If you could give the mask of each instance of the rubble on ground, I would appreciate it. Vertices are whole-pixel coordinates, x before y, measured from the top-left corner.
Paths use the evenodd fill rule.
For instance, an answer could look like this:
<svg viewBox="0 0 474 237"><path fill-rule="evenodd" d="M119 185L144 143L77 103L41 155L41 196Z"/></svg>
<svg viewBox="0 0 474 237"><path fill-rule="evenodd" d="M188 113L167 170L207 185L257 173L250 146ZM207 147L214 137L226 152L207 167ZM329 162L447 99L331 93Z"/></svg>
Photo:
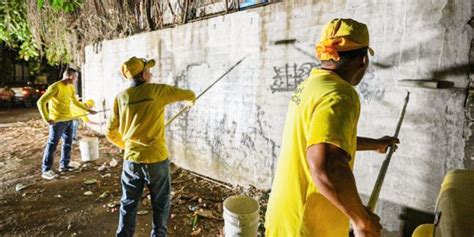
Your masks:
<svg viewBox="0 0 474 237"><path fill-rule="evenodd" d="M38 118L29 121L9 124L12 126L0 127L1 138L0 163L3 167L0 171L0 216L6 216L0 220L0 235L107 235L113 235L116 228L121 195L120 180L122 161L120 150L108 143L104 137L91 131L80 131L81 136L99 136L100 159L92 162L81 162L78 144L73 145L71 165L78 169L62 174L58 180L48 181L41 179L41 160L48 133L47 125ZM236 187L171 165L172 186L171 199L172 205L169 223L169 236L223 236L223 202L227 197L237 194L245 194L257 200L260 205L260 221L259 234L263 236L264 215L269 193L252 187ZM141 235L148 235L151 228L152 210L149 191L145 188L138 210L136 234ZM59 166L61 142L55 155L55 169Z"/></svg>

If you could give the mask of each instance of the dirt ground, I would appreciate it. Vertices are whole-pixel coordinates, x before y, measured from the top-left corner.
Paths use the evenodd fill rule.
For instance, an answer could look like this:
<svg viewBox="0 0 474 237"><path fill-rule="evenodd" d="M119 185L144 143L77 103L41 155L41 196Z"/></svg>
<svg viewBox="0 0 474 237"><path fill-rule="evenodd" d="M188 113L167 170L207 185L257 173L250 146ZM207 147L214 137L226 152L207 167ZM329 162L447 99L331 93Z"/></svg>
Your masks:
<svg viewBox="0 0 474 237"><path fill-rule="evenodd" d="M118 220L118 204L121 194L120 186L121 160L120 151L107 142L104 137L100 137L100 159L93 162L81 163L79 145L73 144L72 161L80 163L80 168L73 172L62 174L58 180L48 181L41 178L41 160L48 133L46 124L42 122L36 109L15 108L10 111L0 110L0 236L32 236L43 235L66 236L114 236ZM206 178L172 165L172 207L169 228L169 236L223 236L222 201L233 194L246 194L259 200L261 207L260 236L263 231L263 219L268 193L252 188L233 187ZM137 216L136 236L149 236L151 228L151 207L147 195L149 190L145 190L139 210L144 214ZM55 157L54 168L58 168L60 156L60 142ZM119 162L115 168L109 164L114 158ZM105 163L105 170L97 171ZM92 195L85 195L86 191L91 191ZM84 135L84 130L80 130L80 135ZM21 190L17 191L22 186L27 186Z"/></svg>

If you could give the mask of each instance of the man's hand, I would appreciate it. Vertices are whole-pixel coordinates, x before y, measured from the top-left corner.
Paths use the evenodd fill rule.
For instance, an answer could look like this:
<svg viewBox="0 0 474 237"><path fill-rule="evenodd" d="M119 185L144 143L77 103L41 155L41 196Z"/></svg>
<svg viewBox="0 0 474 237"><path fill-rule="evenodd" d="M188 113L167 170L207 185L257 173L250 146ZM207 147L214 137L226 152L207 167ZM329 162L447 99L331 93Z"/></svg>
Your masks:
<svg viewBox="0 0 474 237"><path fill-rule="evenodd" d="M395 150L398 147L395 145L400 143L400 142L398 138L396 138L388 136L385 136L378 139L377 138L378 146L380 148L376 149L377 152L382 153L386 153L388 149L391 145L393 145Z"/></svg>
<svg viewBox="0 0 474 237"><path fill-rule="evenodd" d="M360 223L353 223L355 237L377 237L381 236L381 233L382 227L380 223L380 219L377 215L370 211L370 210L366 209L368 213L368 219Z"/></svg>
<svg viewBox="0 0 474 237"><path fill-rule="evenodd" d="M48 120L46 121L48 125L54 125L55 122L52 120Z"/></svg>
<svg viewBox="0 0 474 237"><path fill-rule="evenodd" d="M88 112L93 115L98 113L94 110L90 109Z"/></svg>

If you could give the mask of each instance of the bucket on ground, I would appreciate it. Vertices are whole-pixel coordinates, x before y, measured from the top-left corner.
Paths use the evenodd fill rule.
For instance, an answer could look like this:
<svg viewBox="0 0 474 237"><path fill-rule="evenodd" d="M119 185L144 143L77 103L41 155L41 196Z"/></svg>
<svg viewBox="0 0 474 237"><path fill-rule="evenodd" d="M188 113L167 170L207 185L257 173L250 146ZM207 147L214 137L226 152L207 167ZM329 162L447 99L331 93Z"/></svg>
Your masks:
<svg viewBox="0 0 474 237"><path fill-rule="evenodd" d="M230 197L225 200L223 205L224 209L223 217L224 219L224 227L225 237L232 237L236 236L245 237L253 237L257 236L258 229L259 223L259 206L258 202L254 199L244 195L236 195Z"/></svg>
<svg viewBox="0 0 474 237"><path fill-rule="evenodd" d="M91 161L99 159L99 144L98 137L84 137L79 140L79 146L81 154L81 160L84 162Z"/></svg>

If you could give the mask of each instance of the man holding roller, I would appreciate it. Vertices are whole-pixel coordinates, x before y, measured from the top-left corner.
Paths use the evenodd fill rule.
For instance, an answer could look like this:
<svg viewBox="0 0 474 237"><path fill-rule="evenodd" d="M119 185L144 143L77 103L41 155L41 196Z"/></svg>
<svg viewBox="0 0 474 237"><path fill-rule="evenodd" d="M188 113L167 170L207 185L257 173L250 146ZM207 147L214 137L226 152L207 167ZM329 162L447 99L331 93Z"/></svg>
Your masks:
<svg viewBox="0 0 474 237"><path fill-rule="evenodd" d="M349 222L351 222L356 236L379 236L382 228L376 215L365 208L358 194L352 170L356 150L374 150L384 153L390 145L398 144L398 139L389 137L376 139L357 137L357 126L360 109L359 97L354 88L363 78L369 63L368 53L373 55L373 51L369 46L369 35L366 25L351 19L334 19L323 28L320 42L316 46L316 54L321 63L321 69L313 69L310 75L294 92L290 101L283 136L282 146L266 214L266 236L273 237L308 236L329 237L349 236Z"/></svg>
<svg viewBox="0 0 474 237"><path fill-rule="evenodd" d="M122 193L119 222L116 236L133 236L137 209L145 185L149 188L153 210L153 221L152 236L166 236L170 205L170 193L171 185L168 155L165 139L164 114L166 105L179 101L188 101L193 104L196 98L194 92L162 84L150 83L152 75L149 69L155 65L155 61L132 57L122 65L121 70L124 77L131 80L130 87L117 95L114 102L113 112L108 122L106 136L114 144L124 150L124 161L121 179Z"/></svg>
<svg viewBox="0 0 474 237"><path fill-rule="evenodd" d="M47 143L45 147L42 165L42 178L49 180L56 179L58 176L52 169L54 157L54 153L61 137L63 139L62 151L59 172L66 172L75 168L70 166L69 167L72 139L72 121L71 106L74 105L81 109L85 113L96 114L96 111L93 110L80 103L76 98L73 83L78 77L77 71L71 68L68 68L64 71L62 80L59 81L49 86L47 90L40 98L37 103L38 108L43 119L49 125L49 134Z"/></svg>

